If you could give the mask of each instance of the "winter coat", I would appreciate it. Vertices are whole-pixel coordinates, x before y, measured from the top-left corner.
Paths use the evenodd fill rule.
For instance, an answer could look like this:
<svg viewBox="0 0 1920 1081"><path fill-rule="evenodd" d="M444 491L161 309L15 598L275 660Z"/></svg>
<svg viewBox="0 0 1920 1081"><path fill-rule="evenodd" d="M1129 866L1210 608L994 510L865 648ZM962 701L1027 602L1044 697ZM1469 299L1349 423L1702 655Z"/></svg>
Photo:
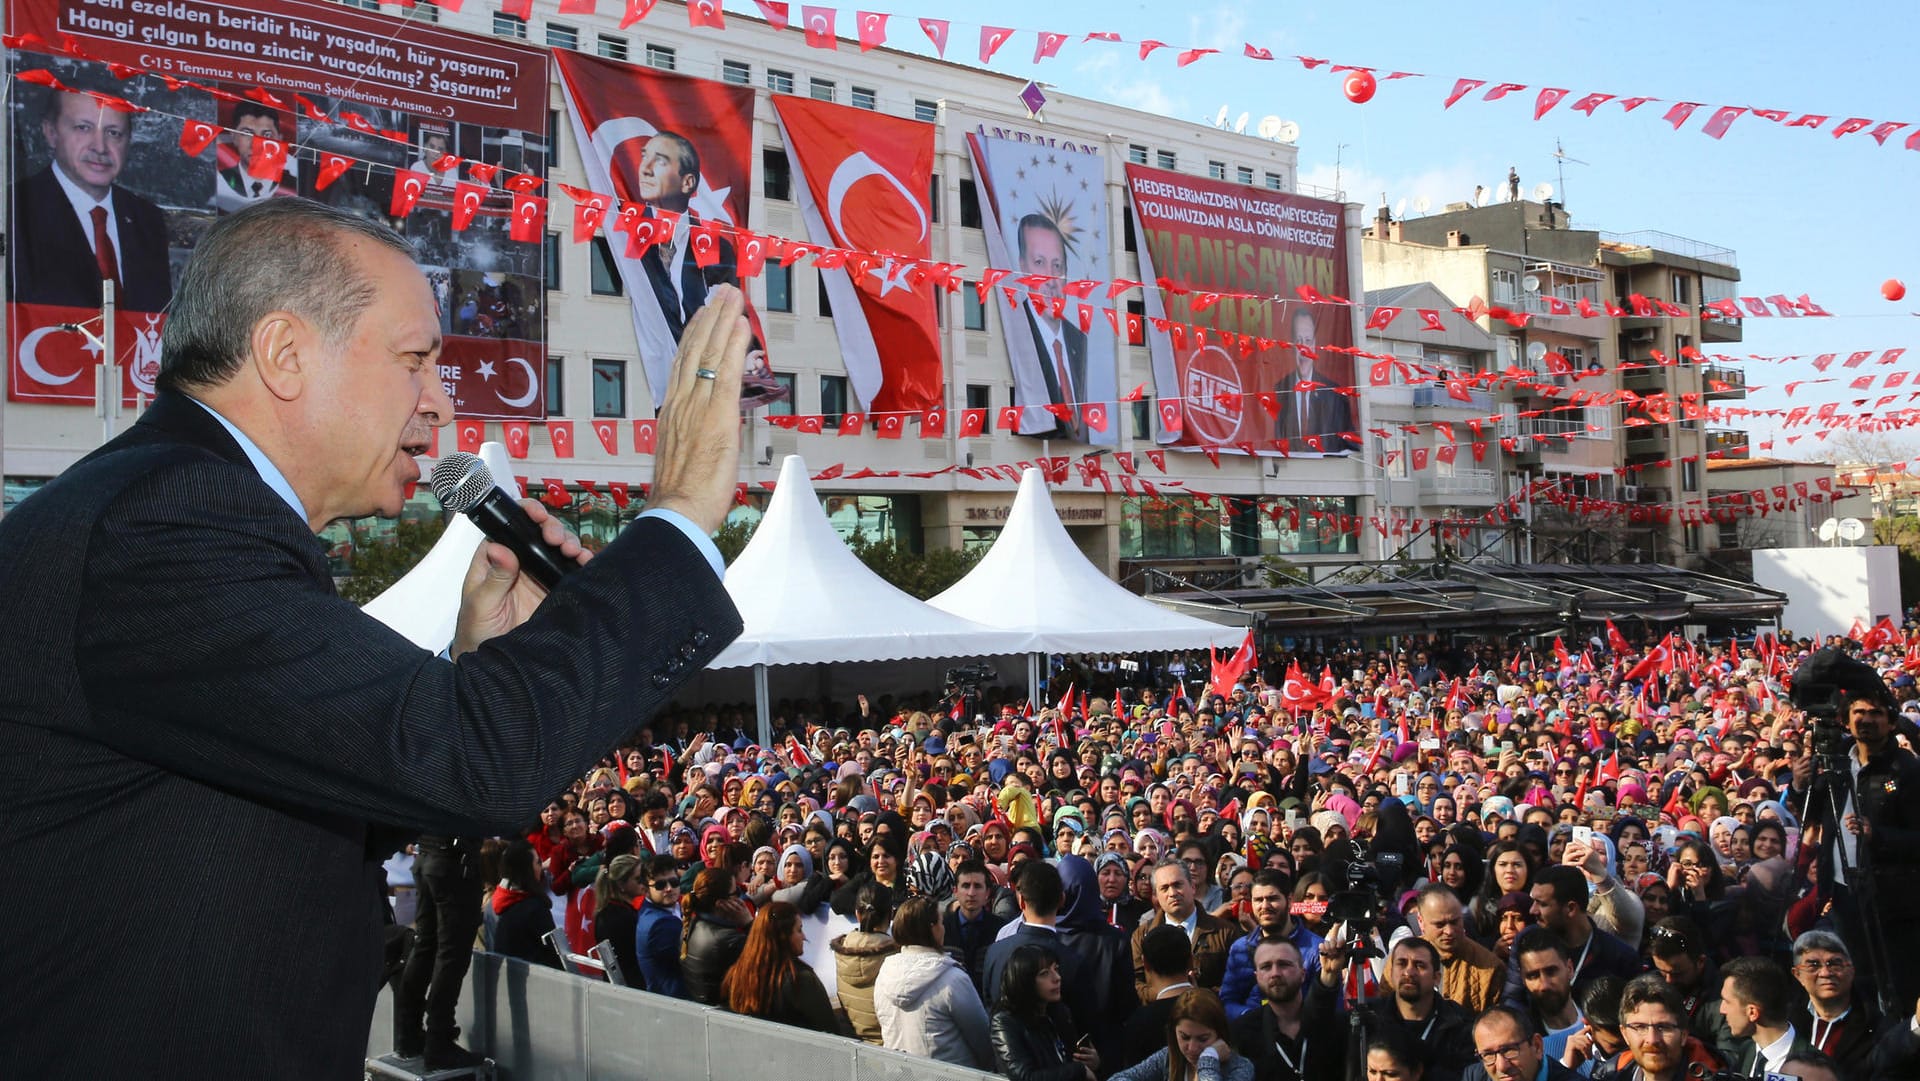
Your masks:
<svg viewBox="0 0 1920 1081"><path fill-rule="evenodd" d="M702 913L695 917L694 926L688 934L681 969L688 997L704 1005L724 1005L721 984L727 972L738 958L745 944L746 934L743 928Z"/></svg>
<svg viewBox="0 0 1920 1081"><path fill-rule="evenodd" d="M1255 1067L1252 1060L1243 1055L1236 1054L1224 1061L1217 1058L1201 1057L1196 1072L1198 1081L1255 1081ZM1169 1074L1168 1064L1169 1050L1163 1045L1151 1057L1113 1075L1110 1081L1163 1081Z"/></svg>
<svg viewBox="0 0 1920 1081"><path fill-rule="evenodd" d="M990 1071L994 1062L985 1009L966 970L951 957L931 947L906 947L884 959L871 992L884 1047L935 1060Z"/></svg>
<svg viewBox="0 0 1920 1081"><path fill-rule="evenodd" d="M901 949L888 934L855 930L834 938L829 944L836 963L838 997L856 1037L865 1042L877 1045L882 1044L882 1030L876 1013L874 985L884 961Z"/></svg>
<svg viewBox="0 0 1920 1081"><path fill-rule="evenodd" d="M1071 1042L1075 1037L1064 1010L1056 1005L1046 1018L1027 1018L1005 1009L994 1010L990 1019L990 1032L996 1071L1013 1081L1086 1081L1086 1068L1070 1056Z"/></svg>
<svg viewBox="0 0 1920 1081"><path fill-rule="evenodd" d="M681 944L682 920L676 911L654 904L643 904L636 914L635 953L647 991L675 998L687 998L688 994L682 975Z"/></svg>

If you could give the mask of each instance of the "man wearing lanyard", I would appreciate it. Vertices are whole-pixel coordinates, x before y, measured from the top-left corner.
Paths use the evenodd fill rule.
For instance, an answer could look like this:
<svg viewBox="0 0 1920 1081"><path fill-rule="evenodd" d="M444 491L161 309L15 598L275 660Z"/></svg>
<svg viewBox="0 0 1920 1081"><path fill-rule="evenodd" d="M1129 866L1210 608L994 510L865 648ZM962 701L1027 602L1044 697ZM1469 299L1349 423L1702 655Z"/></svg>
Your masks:
<svg viewBox="0 0 1920 1081"><path fill-rule="evenodd" d="M1572 959L1562 941L1543 928L1529 928L1518 936L1512 951L1519 961L1528 998L1532 1023L1528 1028L1540 1031L1545 1055L1557 1061L1563 1057L1569 1039L1584 1027L1584 1018L1575 1002L1570 989Z"/></svg>
<svg viewBox="0 0 1920 1081"><path fill-rule="evenodd" d="M1467 1081L1572 1081L1581 1076L1546 1055L1541 1034L1534 1030L1525 1016L1507 1007L1495 1005L1480 1016L1473 1028L1475 1050L1481 1064L1467 1075Z"/></svg>
<svg viewBox="0 0 1920 1081"><path fill-rule="evenodd" d="M1571 988L1576 998L1592 980L1608 974L1630 980L1642 971L1637 952L1624 941L1595 927L1588 914L1589 889L1586 877L1576 868L1558 864L1542 869L1531 888L1532 910L1536 923L1561 939L1574 959ZM1519 952L1510 953L1503 1003L1524 1010L1527 1004L1524 984L1519 967Z"/></svg>
<svg viewBox="0 0 1920 1081"><path fill-rule="evenodd" d="M1806 1002L1795 1006L1789 1016L1796 1030L1804 1034L1815 1047L1836 1061L1847 1075L1866 1074L1880 1016L1870 997L1855 995L1856 973L1848 948L1839 936L1827 931L1815 930L1802 933L1794 942L1794 973L1808 996Z"/></svg>
<svg viewBox="0 0 1920 1081"><path fill-rule="evenodd" d="M1307 1032L1348 1033L1346 1023L1334 1020L1340 1005L1361 1015L1365 1032L1372 1034L1389 1027L1398 1028L1402 1036L1425 1047L1433 1064L1424 1081L1458 1081L1475 1057L1471 1029L1472 1017L1460 1006L1438 995L1442 964L1436 948L1424 939L1409 936L1396 941L1387 953L1387 987L1372 999L1356 1002L1345 998L1343 972L1348 962L1348 946L1336 935L1320 945L1320 973L1306 994ZM1351 1041L1340 1039L1336 1054L1355 1054L1345 1046Z"/></svg>
<svg viewBox="0 0 1920 1081"><path fill-rule="evenodd" d="M1263 998L1262 1008L1242 1014L1231 1022L1231 1042L1236 1053L1255 1063L1256 1081L1331 1081L1339 1076L1338 1063L1337 1038L1323 1029L1318 1051L1313 1047L1303 1014L1306 973L1299 947L1285 936L1261 939L1253 948L1253 963L1257 985Z"/></svg>
<svg viewBox="0 0 1920 1081"><path fill-rule="evenodd" d="M1256 874L1250 890L1250 903L1256 926L1253 931L1235 941L1228 953L1220 995L1230 1020L1260 1008L1262 990L1259 986L1252 953L1259 942L1275 938L1285 938L1293 943L1300 954L1303 968L1317 965L1320 937L1302 923L1291 920L1289 884L1284 873L1275 869L1264 869Z"/></svg>

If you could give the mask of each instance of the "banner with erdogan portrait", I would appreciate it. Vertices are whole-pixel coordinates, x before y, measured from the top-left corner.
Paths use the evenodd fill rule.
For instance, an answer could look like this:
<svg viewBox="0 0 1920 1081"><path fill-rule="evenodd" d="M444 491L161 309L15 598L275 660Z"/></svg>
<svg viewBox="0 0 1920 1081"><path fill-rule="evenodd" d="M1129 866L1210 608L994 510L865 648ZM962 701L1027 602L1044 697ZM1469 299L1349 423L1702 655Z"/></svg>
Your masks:
<svg viewBox="0 0 1920 1081"><path fill-rule="evenodd" d="M125 404L154 393L166 310L178 277L204 231L220 218L263 200L299 195L386 222L406 236L439 302L445 340L443 376L464 415L525 417L543 416L538 376L544 370L545 294L541 245L512 239L510 176L545 173L548 65L546 50L411 22L399 43L393 18L335 5L281 0L224 0L220 5L128 4L113 0L8 0L10 93L4 106L12 139L7 205L7 398L18 403L94 404L97 374L111 346ZM396 175L426 175L423 194L403 213L395 210ZM112 334L108 335L103 310L108 279L114 281ZM456 189L470 189L466 214L456 214Z"/></svg>
<svg viewBox="0 0 1920 1081"><path fill-rule="evenodd" d="M849 263L844 271L821 270L849 380L862 408L871 412L921 411L943 404L944 392L934 283L912 280L913 260L930 259L932 218L929 204L935 133L931 124L809 98L775 94L773 100L811 242L889 257L870 267Z"/></svg>
<svg viewBox="0 0 1920 1081"><path fill-rule="evenodd" d="M1353 345L1352 308L1338 303L1310 303L1298 298L1301 285L1323 295L1355 296L1348 270L1344 207L1339 203L1131 164L1126 168L1149 321L1159 321L1147 329L1156 393L1162 404L1159 442L1180 447L1230 447L1255 453L1303 456L1349 452L1359 447L1352 356L1321 347ZM1245 294L1202 304L1205 293ZM1154 287L1159 280L1183 288L1179 293Z"/></svg>
<svg viewBox="0 0 1920 1081"><path fill-rule="evenodd" d="M967 136L980 192L990 267L1009 269L1018 307L1008 305L1003 291L988 296L1000 312L1014 383L1014 404L1023 407L1018 433L1104 446L1116 445L1119 426L1113 414L1118 396L1113 324L1085 300L1087 292L1069 292L1075 282L1106 282L1112 278L1103 159L1062 145L1046 146L974 133Z"/></svg>
<svg viewBox="0 0 1920 1081"><path fill-rule="evenodd" d="M663 399L672 362L684 327L718 284L739 285L737 253L726 233L703 228L708 222L730 228L746 225L754 152L754 89L563 51L553 54L589 188L618 202L606 215L606 241L628 295L639 353L657 410ZM742 398L753 404L780 396L772 382L756 313L748 306L755 341Z"/></svg>

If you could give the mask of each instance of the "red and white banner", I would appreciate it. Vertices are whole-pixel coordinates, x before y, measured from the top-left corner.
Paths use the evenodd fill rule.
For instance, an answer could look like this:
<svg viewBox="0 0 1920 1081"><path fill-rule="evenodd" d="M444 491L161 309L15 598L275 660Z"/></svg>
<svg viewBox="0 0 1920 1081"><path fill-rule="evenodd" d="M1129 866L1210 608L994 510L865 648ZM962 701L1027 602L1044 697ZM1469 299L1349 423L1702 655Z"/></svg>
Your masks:
<svg viewBox="0 0 1920 1081"><path fill-rule="evenodd" d="M9 304L7 398L11 401L77 405L96 402L97 366L107 360L96 338L105 344L97 310L38 304ZM138 395L153 396L159 371L160 335L165 322L165 314L118 310L112 345L116 360L121 367L121 403L135 405ZM67 327L84 325L92 336Z"/></svg>
<svg viewBox="0 0 1920 1081"><path fill-rule="evenodd" d="M495 419L537 419L545 417L542 376L545 369L545 347L542 343L518 339L446 335L438 363L443 384L459 416Z"/></svg>
<svg viewBox="0 0 1920 1081"><path fill-rule="evenodd" d="M1358 421L1351 356L1321 348L1353 346L1352 307L1311 301L1354 295L1348 271L1344 206L1337 203L1130 164L1127 169L1143 279L1171 284L1172 289L1145 287L1156 392L1164 401L1179 400L1183 406L1180 430L1160 432L1159 442L1189 447L1250 445L1260 452L1298 456L1358 449ZM1298 297L1301 301L1240 303L1217 295L1227 293Z"/></svg>
<svg viewBox="0 0 1920 1081"><path fill-rule="evenodd" d="M664 397L668 374L684 324L704 304L712 286L738 283L736 255L731 239L699 228L708 222L745 228L756 140L753 134L754 89L559 50L553 54L589 187L639 209L608 216L608 240L629 297L640 356L657 409ZM749 367L765 368L764 352L757 349Z"/></svg>
<svg viewBox="0 0 1920 1081"><path fill-rule="evenodd" d="M934 143L933 125L803 97L773 95L775 106L809 237L814 243L889 255L869 267L850 260L844 271L820 270L834 313L834 326L852 388L862 407L874 412L923 410L942 404L944 388L935 291L910 261L931 258L930 192Z"/></svg>

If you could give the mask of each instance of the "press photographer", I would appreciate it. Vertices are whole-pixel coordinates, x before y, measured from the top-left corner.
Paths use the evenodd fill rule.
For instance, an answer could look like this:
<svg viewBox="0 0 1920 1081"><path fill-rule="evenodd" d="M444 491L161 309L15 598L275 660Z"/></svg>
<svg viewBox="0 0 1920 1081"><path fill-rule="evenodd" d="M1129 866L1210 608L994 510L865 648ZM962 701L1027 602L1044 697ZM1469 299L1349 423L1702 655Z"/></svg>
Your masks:
<svg viewBox="0 0 1920 1081"><path fill-rule="evenodd" d="M1818 830L1819 885L1827 907L1854 953L1862 980L1873 987L1884 1012L1896 1015L1920 994L1920 966L1897 961L1920 956L1920 923L1891 919L1889 906L1920 894L1920 760L1895 742L1894 697L1873 669L1834 647L1815 652L1793 675L1792 699L1813 721L1808 754L1794 760L1791 796L1801 802L1803 818ZM1903 718L1901 723L1909 738L1920 742L1920 731Z"/></svg>

